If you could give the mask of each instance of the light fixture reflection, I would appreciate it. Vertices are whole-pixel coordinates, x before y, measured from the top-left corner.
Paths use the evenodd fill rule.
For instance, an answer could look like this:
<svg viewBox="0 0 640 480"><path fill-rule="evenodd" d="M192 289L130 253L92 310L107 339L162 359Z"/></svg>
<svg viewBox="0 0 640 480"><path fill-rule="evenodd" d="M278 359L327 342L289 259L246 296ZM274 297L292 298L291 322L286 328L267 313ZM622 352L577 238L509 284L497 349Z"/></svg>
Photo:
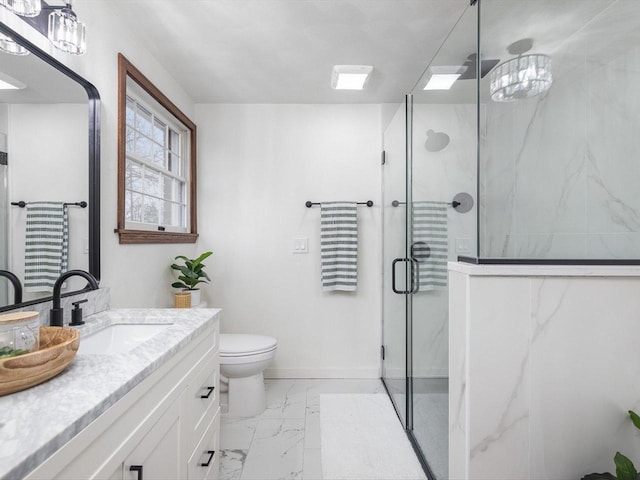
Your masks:
<svg viewBox="0 0 640 480"><path fill-rule="evenodd" d="M42 7L41 0L1 0L1 4L9 9L14 13L21 16L30 17L35 17L39 15L41 11Z"/></svg>
<svg viewBox="0 0 640 480"><path fill-rule="evenodd" d="M468 69L464 66L433 66L428 68L426 83L422 90L449 90L460 76Z"/></svg>
<svg viewBox="0 0 640 480"><path fill-rule="evenodd" d="M493 101L500 102L508 102L536 96L548 91L553 82L551 57L541 54L531 54L523 55L526 51L530 50L533 44L533 39L523 39L511 44L508 48L509 53L518 55L518 56L502 63L494 68L490 76L490 96Z"/></svg>
<svg viewBox="0 0 640 480"><path fill-rule="evenodd" d="M48 38L55 47L67 53L78 55L86 53L86 27L84 23L78 20L76 14L73 12L70 1L64 8L54 11L49 14L48 23Z"/></svg>
<svg viewBox="0 0 640 480"><path fill-rule="evenodd" d="M14 55L23 56L29 54L29 51L24 47L15 42L12 38L3 34L0 34L0 51Z"/></svg>

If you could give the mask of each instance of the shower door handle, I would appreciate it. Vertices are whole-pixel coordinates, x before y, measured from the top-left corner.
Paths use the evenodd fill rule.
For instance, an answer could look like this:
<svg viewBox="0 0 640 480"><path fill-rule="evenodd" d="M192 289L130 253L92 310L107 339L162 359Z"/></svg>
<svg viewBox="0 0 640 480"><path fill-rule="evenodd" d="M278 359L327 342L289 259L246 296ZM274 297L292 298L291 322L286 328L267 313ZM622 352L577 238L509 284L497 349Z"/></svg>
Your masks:
<svg viewBox="0 0 640 480"><path fill-rule="evenodd" d="M392 263L392 289L394 293L399 294L407 294L412 293L411 290L398 290L396 287L396 264L400 262L412 264L412 260L407 258L395 258ZM411 288L413 289L414 284L413 277L413 265L411 268Z"/></svg>

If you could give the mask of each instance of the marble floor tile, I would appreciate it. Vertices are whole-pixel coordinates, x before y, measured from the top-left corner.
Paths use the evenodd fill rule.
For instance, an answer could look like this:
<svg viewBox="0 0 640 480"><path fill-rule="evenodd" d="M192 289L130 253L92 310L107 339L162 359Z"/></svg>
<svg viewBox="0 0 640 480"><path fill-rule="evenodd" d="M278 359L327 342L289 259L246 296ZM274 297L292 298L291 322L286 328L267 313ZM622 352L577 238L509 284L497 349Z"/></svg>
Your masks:
<svg viewBox="0 0 640 480"><path fill-rule="evenodd" d="M252 442L258 421L257 417L245 418L231 418L224 415L221 420L221 444L220 448L224 450L249 450Z"/></svg>
<svg viewBox="0 0 640 480"><path fill-rule="evenodd" d="M307 404L305 423L305 430L304 449L320 449L320 404L313 404Z"/></svg>
<svg viewBox="0 0 640 480"><path fill-rule="evenodd" d="M265 380L267 405L265 412L260 415L260 418L295 418L304 419L306 407L307 391L309 387L309 380L287 379L279 379L277 380Z"/></svg>
<svg viewBox="0 0 640 480"><path fill-rule="evenodd" d="M220 465L220 480L240 480L244 464L247 454L247 450L221 450Z"/></svg>
<svg viewBox="0 0 640 480"><path fill-rule="evenodd" d="M257 425L253 441L245 462L241 480L267 480L290 479L302 479L304 448L304 418L288 418L270 419L260 419Z"/></svg>
<svg viewBox="0 0 640 480"><path fill-rule="evenodd" d="M309 449L305 448L304 453L303 471L302 478L304 480L323 480L321 461L321 452L320 448Z"/></svg>

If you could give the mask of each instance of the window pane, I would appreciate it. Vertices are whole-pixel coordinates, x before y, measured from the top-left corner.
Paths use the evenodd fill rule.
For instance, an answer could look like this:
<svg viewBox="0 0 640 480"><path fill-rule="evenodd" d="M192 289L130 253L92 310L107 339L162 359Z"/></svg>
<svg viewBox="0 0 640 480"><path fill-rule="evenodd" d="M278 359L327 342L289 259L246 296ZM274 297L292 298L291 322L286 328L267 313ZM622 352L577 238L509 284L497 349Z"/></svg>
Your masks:
<svg viewBox="0 0 640 480"><path fill-rule="evenodd" d="M174 200L179 203L186 204L186 190L185 185L184 183L177 180L176 179L174 186L175 187L174 194Z"/></svg>
<svg viewBox="0 0 640 480"><path fill-rule="evenodd" d="M127 126L126 131L126 152L129 153L134 153L135 149L134 148L135 132L131 127Z"/></svg>
<svg viewBox="0 0 640 480"><path fill-rule="evenodd" d="M155 120L154 118L153 138L155 141L164 146L166 145L165 139L166 135L166 125L162 122L156 118Z"/></svg>
<svg viewBox="0 0 640 480"><path fill-rule="evenodd" d="M161 200L150 197L144 196L144 215L143 222L153 224L157 225L160 224L160 218Z"/></svg>
<svg viewBox="0 0 640 480"><path fill-rule="evenodd" d="M154 152L153 159L153 163L159 167L163 169L167 168L166 167L165 162L165 149L156 143L153 143L153 148Z"/></svg>
<svg viewBox="0 0 640 480"><path fill-rule="evenodd" d="M135 154L140 158L150 162L152 161L152 141L148 138L137 134L136 143Z"/></svg>
<svg viewBox="0 0 640 480"><path fill-rule="evenodd" d="M170 135L170 143L169 148L174 152L180 152L180 138L178 133L173 130L169 129Z"/></svg>
<svg viewBox="0 0 640 480"><path fill-rule="evenodd" d="M174 219L173 214L173 203L166 200L163 204L163 225L172 226L177 226Z"/></svg>
<svg viewBox="0 0 640 480"><path fill-rule="evenodd" d="M170 171L176 175L180 176L184 176L181 166L181 160L179 156L177 154L173 153L169 153L169 163L168 167L169 171Z"/></svg>
<svg viewBox="0 0 640 480"><path fill-rule="evenodd" d="M131 98L127 97L126 112L126 123L129 127L134 125L135 113L135 106L134 102Z"/></svg>
<svg viewBox="0 0 640 480"><path fill-rule="evenodd" d="M163 194L163 198L167 200L174 200L173 195L173 179L170 177L162 175Z"/></svg>
<svg viewBox="0 0 640 480"><path fill-rule="evenodd" d="M142 195L138 194L139 193L128 192L126 197L125 208L125 214L127 219L133 221L138 222L142 222Z"/></svg>
<svg viewBox="0 0 640 480"><path fill-rule="evenodd" d="M126 171L126 189L131 190L142 191L142 167L136 162L131 160L127 160Z"/></svg>
<svg viewBox="0 0 640 480"><path fill-rule="evenodd" d="M151 113L138 104L138 109L136 119L136 129L141 132L150 137L151 137L152 133L152 124Z"/></svg>
<svg viewBox="0 0 640 480"><path fill-rule="evenodd" d="M149 168L145 168L144 185L144 194L151 195L161 197L162 195L161 175L157 172Z"/></svg>
<svg viewBox="0 0 640 480"><path fill-rule="evenodd" d="M180 227L186 227L185 217L184 213L185 209L182 205L173 203L175 204L172 205L175 224L175 226Z"/></svg>

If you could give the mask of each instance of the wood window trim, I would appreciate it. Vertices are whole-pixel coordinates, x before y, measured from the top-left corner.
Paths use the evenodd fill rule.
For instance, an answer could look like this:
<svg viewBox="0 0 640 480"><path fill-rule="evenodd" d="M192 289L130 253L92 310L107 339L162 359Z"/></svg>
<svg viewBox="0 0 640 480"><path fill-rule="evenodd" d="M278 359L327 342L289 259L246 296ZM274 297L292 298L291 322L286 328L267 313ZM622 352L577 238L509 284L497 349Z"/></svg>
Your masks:
<svg viewBox="0 0 640 480"><path fill-rule="evenodd" d="M113 231L118 234L120 244L146 244L195 243L198 237L197 228L197 184L196 125L172 102L139 70L120 53L118 55L118 181L117 228ZM126 112L127 78L131 78L136 83L155 100L166 109L190 130L190 156L189 163L190 167L189 190L189 219L190 231L184 233L126 229L125 224L126 159Z"/></svg>

